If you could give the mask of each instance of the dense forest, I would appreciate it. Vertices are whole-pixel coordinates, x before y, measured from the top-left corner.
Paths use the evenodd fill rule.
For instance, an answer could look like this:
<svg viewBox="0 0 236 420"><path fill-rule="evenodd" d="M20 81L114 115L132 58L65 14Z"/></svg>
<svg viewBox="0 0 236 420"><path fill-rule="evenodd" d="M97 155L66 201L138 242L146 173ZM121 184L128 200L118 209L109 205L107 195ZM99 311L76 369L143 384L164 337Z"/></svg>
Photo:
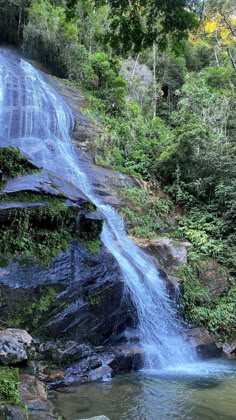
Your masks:
<svg viewBox="0 0 236 420"><path fill-rule="evenodd" d="M21 47L25 56L42 61L57 76L78 87L86 96L88 104L87 114L104 125L103 133L90 145L97 164L113 168L145 181L146 190L131 189L123 192L129 204L121 210L133 236L150 239L163 235L178 239L188 239L193 245L189 253L189 263L177 274L185 280L183 305L187 318L217 334L231 336L236 330L236 141L236 20L234 0L211 0L201 1L170 0L166 1L90 0L0 0L0 23L2 30L2 41ZM213 260L218 262L231 287L220 297L212 297L199 281L203 262ZM175 213L181 207L181 216L173 226L167 223L168 215Z"/></svg>

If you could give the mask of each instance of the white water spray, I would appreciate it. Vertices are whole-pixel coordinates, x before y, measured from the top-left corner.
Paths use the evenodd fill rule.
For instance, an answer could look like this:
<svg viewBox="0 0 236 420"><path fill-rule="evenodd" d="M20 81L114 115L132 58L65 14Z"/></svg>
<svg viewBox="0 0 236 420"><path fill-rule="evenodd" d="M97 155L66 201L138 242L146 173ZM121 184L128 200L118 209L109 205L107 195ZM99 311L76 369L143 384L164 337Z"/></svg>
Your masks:
<svg viewBox="0 0 236 420"><path fill-rule="evenodd" d="M70 133L73 126L73 116L71 111L60 95L46 82L42 74L28 63L19 59L5 50L0 50L0 146L17 146L25 153L38 165L61 176L76 185L98 208L104 219L104 226L101 236L102 241L115 258L121 268L126 285L131 295L138 314L138 336L145 350L147 368L175 366L194 361L195 355L183 337L181 326L176 317L175 309L170 300L165 286L160 277L153 260L137 247L126 235L123 221L113 208L102 203L92 190L88 178L81 168L80 162L71 142Z"/></svg>

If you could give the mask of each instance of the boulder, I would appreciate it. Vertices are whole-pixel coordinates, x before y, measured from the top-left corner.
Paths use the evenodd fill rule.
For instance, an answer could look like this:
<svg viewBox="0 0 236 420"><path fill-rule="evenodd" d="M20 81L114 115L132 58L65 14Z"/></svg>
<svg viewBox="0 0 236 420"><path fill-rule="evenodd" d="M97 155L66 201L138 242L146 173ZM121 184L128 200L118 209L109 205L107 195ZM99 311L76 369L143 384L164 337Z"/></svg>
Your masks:
<svg viewBox="0 0 236 420"><path fill-rule="evenodd" d="M91 418L83 419L79 419L82 420L109 420L109 418L105 416L101 415L103 416L96 416Z"/></svg>
<svg viewBox="0 0 236 420"><path fill-rule="evenodd" d="M229 342L224 343L222 347L223 352L227 357L232 358L236 358L236 339L233 340Z"/></svg>
<svg viewBox="0 0 236 420"><path fill-rule="evenodd" d="M145 250L158 260L159 263L164 266L165 269L172 269L180 265L187 263L187 250L192 246L190 242L186 242L174 240L170 238L163 237L158 239L148 240L136 240L137 243Z"/></svg>
<svg viewBox="0 0 236 420"><path fill-rule="evenodd" d="M64 380L60 384L69 385L79 383L90 382L112 377L117 374L130 372L139 370L143 365L143 357L144 353L142 348L137 346L116 346L118 347L103 348L96 350L87 357L83 358L80 362L74 364L66 369Z"/></svg>
<svg viewBox="0 0 236 420"><path fill-rule="evenodd" d="M59 417L54 415L53 410L53 405L48 399L45 386L43 383L33 376L26 374L20 374L20 384L19 388L21 400L28 407L29 415L29 420L55 420Z"/></svg>
<svg viewBox="0 0 236 420"><path fill-rule="evenodd" d="M28 420L28 416L26 415L26 411L22 408L15 406L7 404L1 404L0 407L0 419L3 420Z"/></svg>
<svg viewBox="0 0 236 420"><path fill-rule="evenodd" d="M96 416L91 418L83 419L79 419L82 420L109 420L109 418L105 416L101 415L103 416Z"/></svg>
<svg viewBox="0 0 236 420"><path fill-rule="evenodd" d="M55 387L82 383L100 380L106 378L110 378L117 374L139 370L143 365L143 359L144 353L142 348L137 345L132 345L106 346L92 347L84 345L79 345L75 342L62 343L58 340L53 343L52 341L41 345L38 350L39 354L38 358L41 361L33 362L37 364L31 368L38 370L40 379L44 380L51 388ZM64 366L60 370L58 366ZM65 354L66 350L68 350L68 355Z"/></svg>
<svg viewBox="0 0 236 420"><path fill-rule="evenodd" d="M4 365L15 365L26 362L33 350L33 340L31 336L24 330L12 329L7 329L0 332L0 363Z"/></svg>
<svg viewBox="0 0 236 420"><path fill-rule="evenodd" d="M199 327L197 328L193 328L187 331L186 333L189 343L190 341L191 346L195 348L197 352L201 357L206 358L218 357L222 355L222 349L216 342L212 335L204 328Z"/></svg>

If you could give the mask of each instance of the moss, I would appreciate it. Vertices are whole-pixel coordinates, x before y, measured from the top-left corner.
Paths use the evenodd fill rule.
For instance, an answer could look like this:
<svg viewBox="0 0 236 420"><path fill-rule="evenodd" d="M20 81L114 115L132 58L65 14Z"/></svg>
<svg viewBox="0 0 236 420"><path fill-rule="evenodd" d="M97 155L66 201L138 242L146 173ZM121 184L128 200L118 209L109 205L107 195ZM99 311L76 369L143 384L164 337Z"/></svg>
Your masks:
<svg viewBox="0 0 236 420"><path fill-rule="evenodd" d="M54 257L61 251L67 249L68 243L77 237L75 225L75 213L74 209L68 208L59 198L53 198L52 202L47 206L38 208L24 209L16 209L11 211L8 222L0 226L0 254L5 258L16 255L23 256L27 258L31 256L36 261L44 265L48 265L53 257Z"/></svg>
<svg viewBox="0 0 236 420"><path fill-rule="evenodd" d="M89 240L81 239L80 240L80 241L91 253L98 254L100 249L100 239Z"/></svg>
<svg viewBox="0 0 236 420"><path fill-rule="evenodd" d="M57 205L59 203L64 203L65 199L64 195L58 196L53 196L49 194L43 194L35 192L36 193L20 192L15 192L17 193L0 194L0 202L8 202L12 201L21 202L31 202L35 203L40 202L49 202L49 203Z"/></svg>
<svg viewBox="0 0 236 420"><path fill-rule="evenodd" d="M4 268L8 266L8 259L4 258L1 258L0 261L0 267L3 268Z"/></svg>
<svg viewBox="0 0 236 420"><path fill-rule="evenodd" d="M91 203L86 203L84 207L85 210L89 212L94 212L96 210L96 206Z"/></svg>
<svg viewBox="0 0 236 420"><path fill-rule="evenodd" d="M57 294L59 290L57 286L43 286L33 293L35 294L23 295L24 296L19 295L17 300L13 301L9 311L8 312L7 324L11 327L18 328L23 328L27 329L31 332L40 329L41 324L48 319L48 314L60 305L56 298ZM4 298L3 298L1 303L4 304ZM4 297L7 299L7 296Z"/></svg>
<svg viewBox="0 0 236 420"><path fill-rule="evenodd" d="M0 169L5 176L9 177L13 177L30 173L38 171L38 169L22 155L21 151L17 148L11 147L1 147L0 150Z"/></svg>
<svg viewBox="0 0 236 420"><path fill-rule="evenodd" d="M17 369L5 369L1 368L0 371L0 404L20 404L20 397L18 388L19 382L19 370Z"/></svg>
<svg viewBox="0 0 236 420"><path fill-rule="evenodd" d="M104 297L102 293L100 292L98 292L93 294L88 297L88 301L91 306L95 306L100 304L104 299Z"/></svg>

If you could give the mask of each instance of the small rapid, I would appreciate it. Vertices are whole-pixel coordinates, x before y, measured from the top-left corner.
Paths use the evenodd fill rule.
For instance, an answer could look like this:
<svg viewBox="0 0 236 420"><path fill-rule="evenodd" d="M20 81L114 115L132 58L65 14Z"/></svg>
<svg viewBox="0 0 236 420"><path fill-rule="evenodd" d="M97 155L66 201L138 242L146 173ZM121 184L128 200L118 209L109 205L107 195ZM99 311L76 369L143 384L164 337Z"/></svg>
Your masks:
<svg viewBox="0 0 236 420"><path fill-rule="evenodd" d="M37 164L50 171L61 176L74 184L96 205L104 220L104 225L101 237L103 243L115 258L121 269L126 286L130 293L138 314L138 324L137 331L140 342L144 348L146 356L145 367L151 369L159 367L164 368L184 365L196 361L196 355L184 338L181 323L177 318L175 308L170 300L165 286L152 259L142 251L130 240L126 234L123 220L111 206L103 204L92 189L88 178L81 168L80 159L72 144L70 134L73 128L74 120L72 112L61 96L51 87L42 74L27 62L15 56L4 49L0 49L0 146L17 146Z"/></svg>

